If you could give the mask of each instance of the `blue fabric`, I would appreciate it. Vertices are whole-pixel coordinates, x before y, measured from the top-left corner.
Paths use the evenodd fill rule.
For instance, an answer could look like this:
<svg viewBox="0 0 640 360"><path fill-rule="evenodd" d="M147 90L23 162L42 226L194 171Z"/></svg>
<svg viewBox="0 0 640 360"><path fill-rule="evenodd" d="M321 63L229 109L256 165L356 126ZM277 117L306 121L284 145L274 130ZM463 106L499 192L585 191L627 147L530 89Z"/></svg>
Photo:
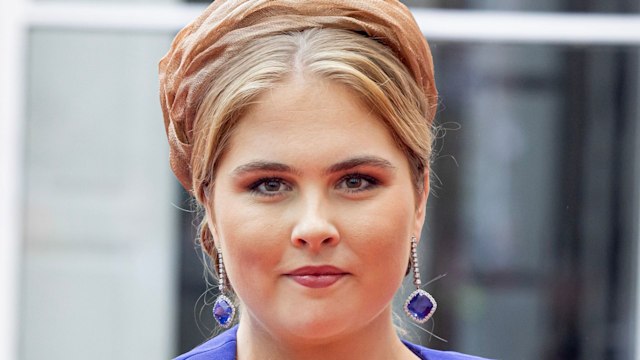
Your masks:
<svg viewBox="0 0 640 360"><path fill-rule="evenodd" d="M236 360L236 343L237 325L188 352L175 358L175 360ZM423 360L484 360L481 358L453 352L447 352L434 350L410 343L403 340L403 343L414 353Z"/></svg>
<svg viewBox="0 0 640 360"><path fill-rule="evenodd" d="M422 360L487 360L482 358L474 356L463 354L457 352L445 351L434 350L418 345L403 340L403 343Z"/></svg>

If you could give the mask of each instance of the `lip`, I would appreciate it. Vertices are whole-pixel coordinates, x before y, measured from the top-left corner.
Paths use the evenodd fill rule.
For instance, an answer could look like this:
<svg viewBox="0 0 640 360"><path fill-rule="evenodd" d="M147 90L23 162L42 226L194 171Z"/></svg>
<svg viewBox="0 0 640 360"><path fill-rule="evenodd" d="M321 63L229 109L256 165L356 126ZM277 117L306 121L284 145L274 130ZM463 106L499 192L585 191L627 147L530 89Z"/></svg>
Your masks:
<svg viewBox="0 0 640 360"><path fill-rule="evenodd" d="M350 274L348 272L336 267L327 265L321 266L307 266L299 268L284 275L301 285L310 288L325 288L334 284L344 277Z"/></svg>

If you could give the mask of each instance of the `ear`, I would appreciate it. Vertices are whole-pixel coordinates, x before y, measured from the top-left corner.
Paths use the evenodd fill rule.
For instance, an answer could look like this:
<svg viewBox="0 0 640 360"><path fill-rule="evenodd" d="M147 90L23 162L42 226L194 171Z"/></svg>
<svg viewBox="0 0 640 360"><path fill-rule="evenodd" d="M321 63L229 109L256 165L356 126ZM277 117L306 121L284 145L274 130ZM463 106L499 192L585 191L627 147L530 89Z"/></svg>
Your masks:
<svg viewBox="0 0 640 360"><path fill-rule="evenodd" d="M416 207L413 233L415 237L419 240L425 220L426 212L426 207L430 189L429 176L429 170L427 169L424 174L423 191L418 196L416 200Z"/></svg>
<svg viewBox="0 0 640 360"><path fill-rule="evenodd" d="M205 209L206 226L210 235L211 235L211 239L209 239L202 244L206 252L211 255L216 253L216 249L220 248L219 238L215 224L215 214L213 210L213 192L206 191L205 189L203 199L204 201L202 205Z"/></svg>

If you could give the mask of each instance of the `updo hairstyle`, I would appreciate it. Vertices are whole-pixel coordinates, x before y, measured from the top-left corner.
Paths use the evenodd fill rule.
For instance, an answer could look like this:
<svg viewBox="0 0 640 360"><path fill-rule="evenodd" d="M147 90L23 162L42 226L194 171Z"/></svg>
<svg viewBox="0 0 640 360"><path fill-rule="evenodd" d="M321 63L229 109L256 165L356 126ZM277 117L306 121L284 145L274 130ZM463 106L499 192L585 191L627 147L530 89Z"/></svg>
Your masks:
<svg viewBox="0 0 640 360"><path fill-rule="evenodd" d="M383 121L399 148L408 160L417 196L423 192L424 174L429 167L432 150L433 130L431 122L437 101L436 97L428 99L404 65L390 49L375 40L352 31L324 28L314 28L298 32L286 33L255 41L233 56L211 84L197 111L193 131L193 152L191 165L195 197L199 205L203 205L214 196L211 192L220 160L225 153L234 130L244 114L261 94L297 75L328 80L347 86ZM206 216L200 225L200 242L214 262L217 258Z"/></svg>

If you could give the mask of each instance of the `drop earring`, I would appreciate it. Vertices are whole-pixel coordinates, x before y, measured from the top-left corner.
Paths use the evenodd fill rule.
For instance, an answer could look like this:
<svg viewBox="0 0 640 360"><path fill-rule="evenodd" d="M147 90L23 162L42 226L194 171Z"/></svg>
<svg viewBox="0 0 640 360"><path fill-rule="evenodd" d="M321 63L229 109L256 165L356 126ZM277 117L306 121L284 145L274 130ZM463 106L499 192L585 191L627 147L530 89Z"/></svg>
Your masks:
<svg viewBox="0 0 640 360"><path fill-rule="evenodd" d="M437 304L434 298L426 291L420 288L422 283L421 282L418 263L417 248L417 239L414 237L411 238L411 251L410 264L413 270L414 284L417 288L411 294L405 302L404 307L405 313L413 320L418 323L423 323L430 319L436 310Z"/></svg>
<svg viewBox="0 0 640 360"><path fill-rule="evenodd" d="M215 300L213 308L213 315L217 323L223 328L227 328L232 324L236 310L232 302L225 294L227 287L227 277L225 271L221 250L217 248L218 270L218 287L220 294Z"/></svg>

